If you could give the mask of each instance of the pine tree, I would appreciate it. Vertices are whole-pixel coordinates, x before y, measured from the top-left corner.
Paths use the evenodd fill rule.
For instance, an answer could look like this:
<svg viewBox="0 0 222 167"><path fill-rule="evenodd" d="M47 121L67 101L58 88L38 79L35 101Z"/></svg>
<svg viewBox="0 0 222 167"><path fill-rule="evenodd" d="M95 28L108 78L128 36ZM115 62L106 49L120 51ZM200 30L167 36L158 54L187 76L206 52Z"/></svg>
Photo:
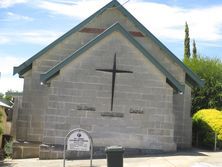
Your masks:
<svg viewBox="0 0 222 167"><path fill-rule="evenodd" d="M197 58L197 51L196 44L195 40L193 40L193 44L192 55L193 58Z"/></svg>
<svg viewBox="0 0 222 167"><path fill-rule="evenodd" d="M185 32L184 47L184 59L187 58L189 59L191 54L190 53L190 43L189 32L189 28L187 22L185 24Z"/></svg>

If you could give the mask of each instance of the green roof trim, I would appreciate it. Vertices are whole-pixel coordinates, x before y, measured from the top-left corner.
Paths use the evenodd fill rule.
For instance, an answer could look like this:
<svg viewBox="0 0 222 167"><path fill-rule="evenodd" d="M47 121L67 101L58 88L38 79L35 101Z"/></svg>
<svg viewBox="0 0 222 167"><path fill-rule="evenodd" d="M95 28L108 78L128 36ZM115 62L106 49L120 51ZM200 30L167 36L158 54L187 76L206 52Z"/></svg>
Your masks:
<svg viewBox="0 0 222 167"><path fill-rule="evenodd" d="M125 30L119 23L116 23L110 27L93 39L80 48L68 57L45 73L40 75L40 81L44 83L45 83L62 69L62 68L88 49L92 47L97 43L103 39L108 35L115 31L117 31L123 34L141 53L153 64L165 75L167 79L165 80L178 92L183 92L184 90L184 86L179 83L160 63L158 63L144 47L132 37L130 33Z"/></svg>
<svg viewBox="0 0 222 167"><path fill-rule="evenodd" d="M198 76L194 73L182 62L166 47L163 43L159 40L145 27L129 12L119 3L116 1L120 7L118 7L118 10L128 17L135 25L137 28L147 36L153 40L159 47L167 53L168 57L178 64L188 75L192 81L192 83L190 83L194 86L195 85L203 87L202 86L204 85L204 81L199 78L199 76Z"/></svg>
<svg viewBox="0 0 222 167"><path fill-rule="evenodd" d="M17 73L20 75L18 76L22 78L22 74L23 74L32 68L32 64L33 63L29 64L26 62L24 62L24 63L17 67L13 67L13 75L15 75Z"/></svg>
<svg viewBox="0 0 222 167"><path fill-rule="evenodd" d="M30 66L32 66L32 62L57 44L73 33L77 32L79 30L92 20L93 18L102 13L109 8L113 7L117 7L118 10L131 20L140 31L146 36L152 39L162 50L166 52L169 58L175 62L182 68L189 78L186 77L186 81L190 83L191 85L196 86L202 86L204 85L204 81L202 80L195 74L186 66L160 41L148 30L132 15L116 0L112 0L112 1L92 15L75 27L56 40L32 57L18 67L15 67L13 73L14 74L18 73L20 76L30 69Z"/></svg>

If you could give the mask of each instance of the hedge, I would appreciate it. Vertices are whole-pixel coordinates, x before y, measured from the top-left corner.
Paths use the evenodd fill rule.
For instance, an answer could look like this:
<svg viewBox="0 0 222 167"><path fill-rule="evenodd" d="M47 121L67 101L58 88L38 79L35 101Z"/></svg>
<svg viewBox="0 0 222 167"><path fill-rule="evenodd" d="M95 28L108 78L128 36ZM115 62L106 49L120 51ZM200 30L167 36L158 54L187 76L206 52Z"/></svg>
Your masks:
<svg viewBox="0 0 222 167"><path fill-rule="evenodd" d="M193 143L199 146L207 148L212 148L214 147L215 133L217 134L217 138L218 142L217 146L218 148L222 148L222 112L215 109L203 109L194 114L192 119L193 121Z"/></svg>
<svg viewBox="0 0 222 167"><path fill-rule="evenodd" d="M3 132L3 128L2 119L3 115L1 111L0 112L0 134L1 136Z"/></svg>

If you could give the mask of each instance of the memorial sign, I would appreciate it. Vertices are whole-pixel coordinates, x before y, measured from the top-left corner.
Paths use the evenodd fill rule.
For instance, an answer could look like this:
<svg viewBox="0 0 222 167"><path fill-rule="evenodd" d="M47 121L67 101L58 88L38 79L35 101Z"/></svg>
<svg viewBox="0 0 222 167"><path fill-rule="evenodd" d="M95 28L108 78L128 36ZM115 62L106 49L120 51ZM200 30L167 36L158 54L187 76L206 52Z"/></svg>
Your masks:
<svg viewBox="0 0 222 167"><path fill-rule="evenodd" d="M85 130L80 128L76 129L74 129L69 132L66 136L64 140L64 144L63 161L63 167L65 167L66 151L66 150L71 151L90 151L90 167L92 167L93 149L93 142L92 138L89 133Z"/></svg>
<svg viewBox="0 0 222 167"><path fill-rule="evenodd" d="M82 130L78 130L76 131L75 131L68 137L67 142L67 150L82 151L90 151L90 139L88 135L83 131Z"/></svg>

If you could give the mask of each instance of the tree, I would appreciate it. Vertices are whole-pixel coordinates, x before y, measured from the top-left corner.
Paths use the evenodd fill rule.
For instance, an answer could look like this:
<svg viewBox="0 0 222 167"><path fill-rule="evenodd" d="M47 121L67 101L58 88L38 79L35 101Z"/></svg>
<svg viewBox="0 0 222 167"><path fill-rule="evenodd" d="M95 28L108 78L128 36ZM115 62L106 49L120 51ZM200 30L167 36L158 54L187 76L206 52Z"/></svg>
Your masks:
<svg viewBox="0 0 222 167"><path fill-rule="evenodd" d="M3 127L2 122L2 112L0 112L0 134L1 136L3 132L3 128L2 125Z"/></svg>
<svg viewBox="0 0 222 167"><path fill-rule="evenodd" d="M0 93L0 98L3 98L4 96L4 94L2 93Z"/></svg>
<svg viewBox="0 0 222 167"><path fill-rule="evenodd" d="M206 58L198 56L197 58L184 59L184 63L193 71L198 75L200 76L200 78L205 80L205 83L203 87L196 87L192 89L192 114L193 114L199 110L202 109L214 108L220 110L222 110L222 63L219 59L213 58Z"/></svg>
<svg viewBox="0 0 222 167"><path fill-rule="evenodd" d="M185 24L185 32L184 47L184 59L188 58L189 59L191 54L190 53L190 41L189 32L189 28L187 22Z"/></svg>
<svg viewBox="0 0 222 167"><path fill-rule="evenodd" d="M193 58L197 58L197 51L196 44L195 40L193 40L193 44L192 55Z"/></svg>
<svg viewBox="0 0 222 167"><path fill-rule="evenodd" d="M2 120L3 114L0 110L0 136L2 136L3 132L3 127ZM0 160L3 160L3 152L1 147L0 150ZM0 164L1 164L1 163L0 162Z"/></svg>

